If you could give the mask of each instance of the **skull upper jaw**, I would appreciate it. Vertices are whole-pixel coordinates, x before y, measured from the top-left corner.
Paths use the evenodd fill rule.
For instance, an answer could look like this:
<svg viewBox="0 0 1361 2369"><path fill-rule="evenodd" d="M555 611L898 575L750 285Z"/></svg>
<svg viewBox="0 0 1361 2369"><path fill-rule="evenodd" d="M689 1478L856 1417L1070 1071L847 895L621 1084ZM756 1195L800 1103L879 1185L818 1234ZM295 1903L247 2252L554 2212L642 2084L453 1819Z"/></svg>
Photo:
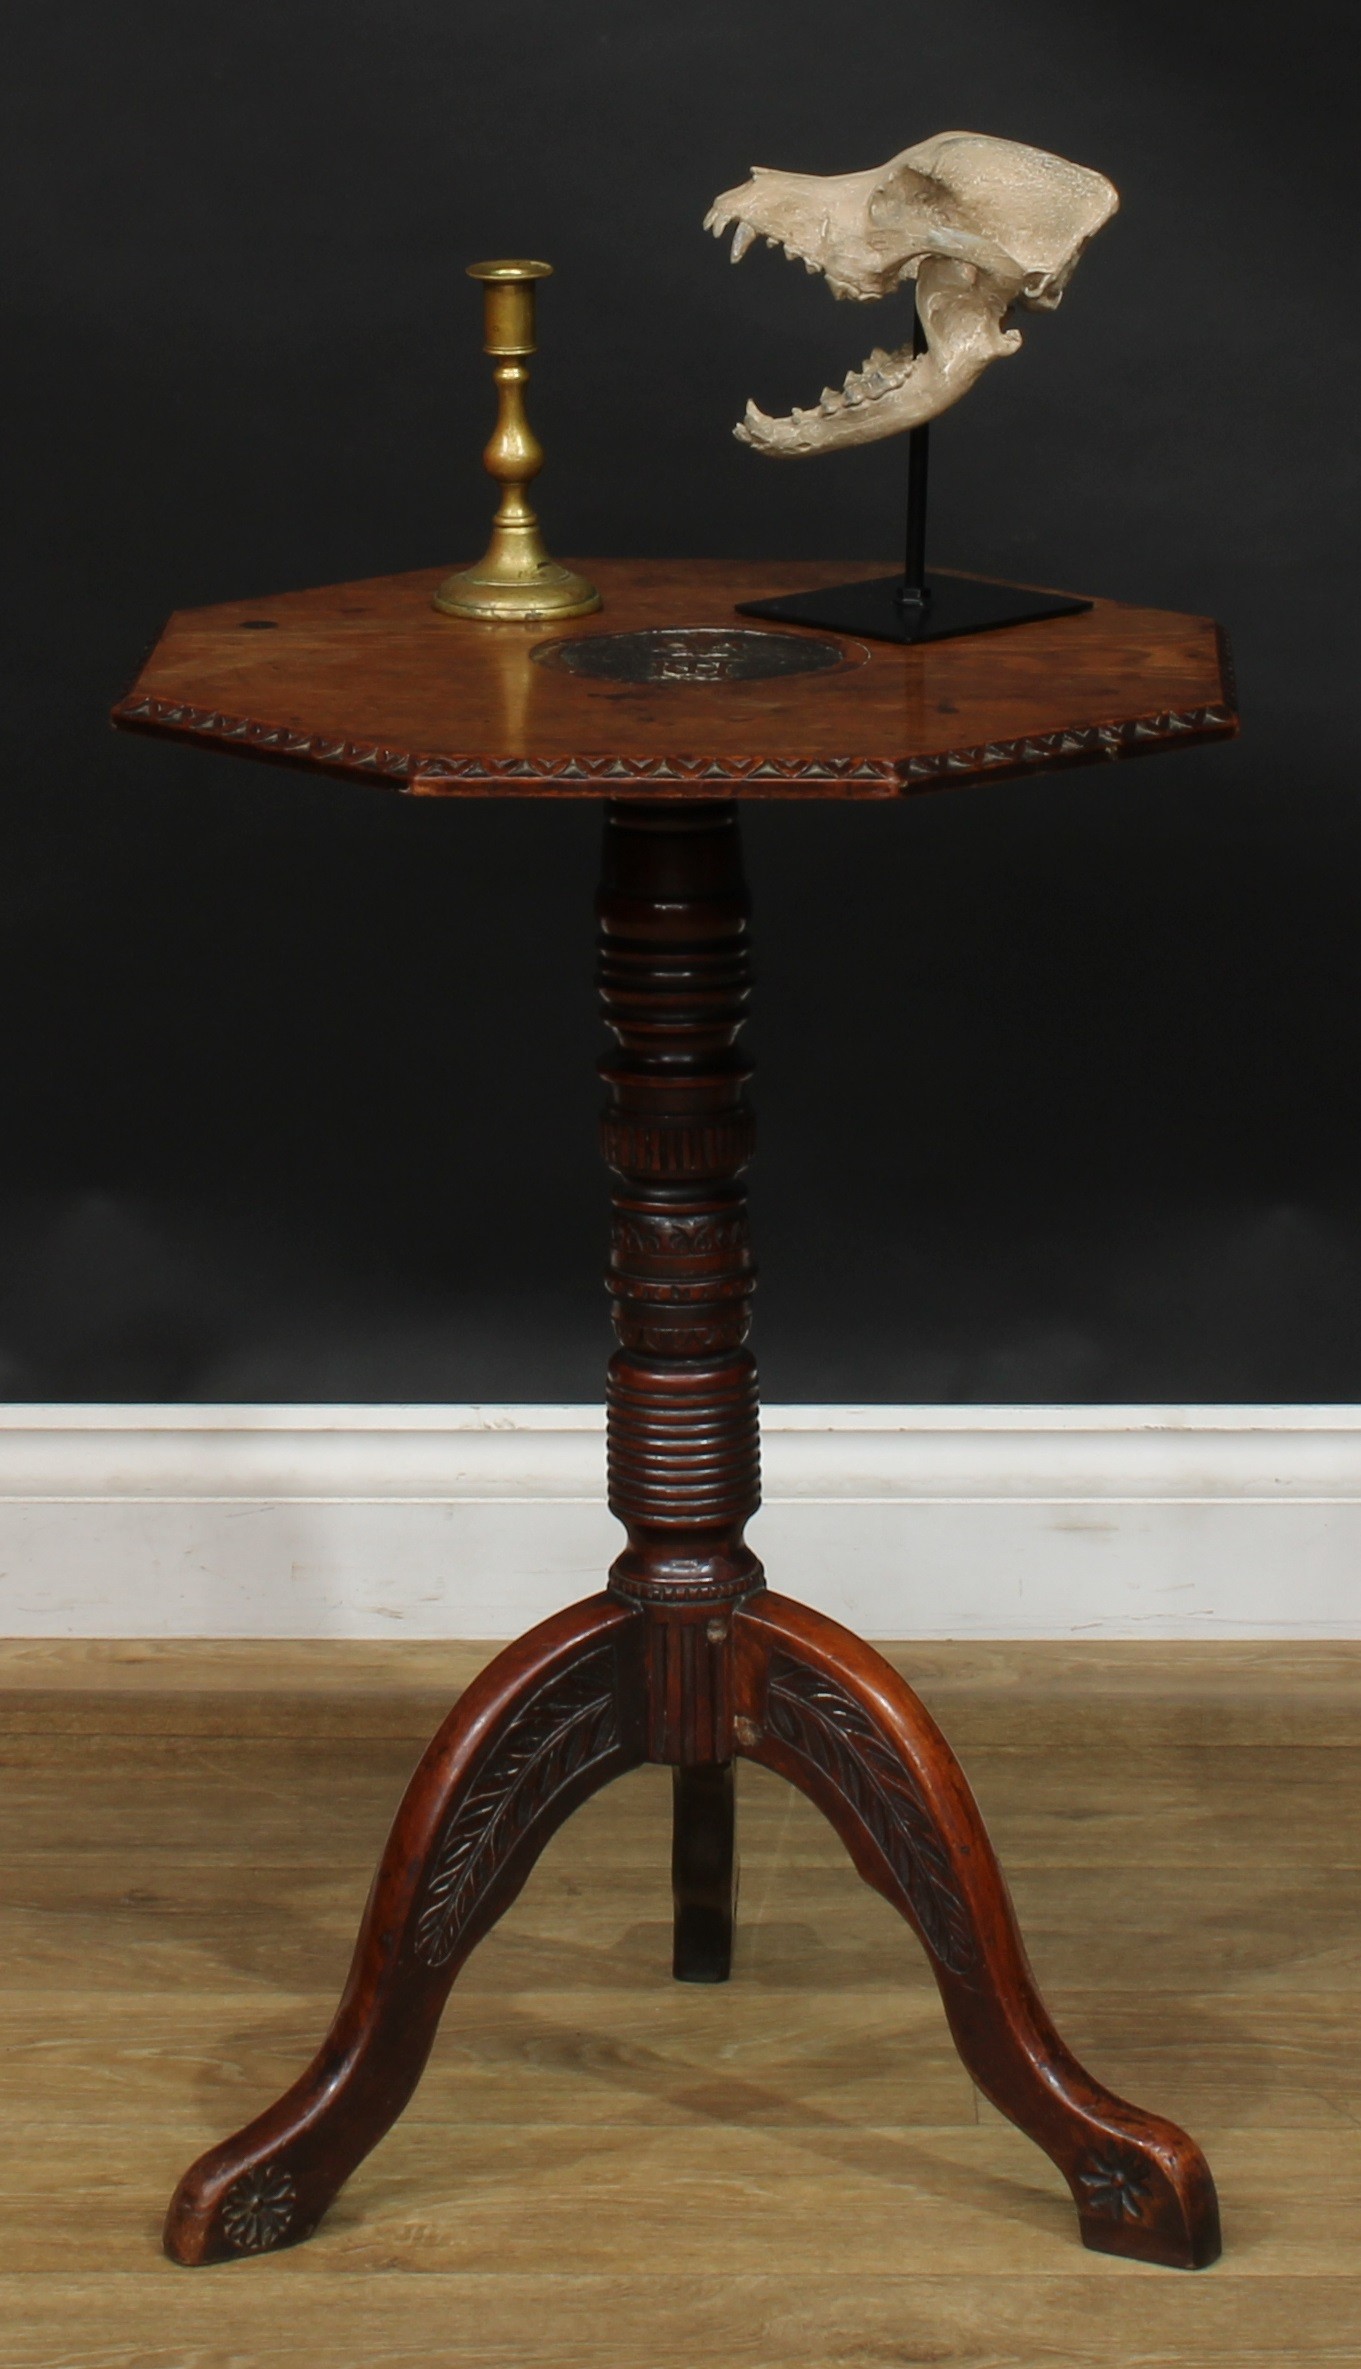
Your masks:
<svg viewBox="0 0 1361 2369"><path fill-rule="evenodd" d="M733 260L740 261L754 237L763 237L826 278L833 296L860 301L874 300L892 292L911 269L896 225L874 223L869 204L880 176L877 171L839 177L808 176L757 167L748 181L718 196L704 221L717 238L735 226Z"/></svg>

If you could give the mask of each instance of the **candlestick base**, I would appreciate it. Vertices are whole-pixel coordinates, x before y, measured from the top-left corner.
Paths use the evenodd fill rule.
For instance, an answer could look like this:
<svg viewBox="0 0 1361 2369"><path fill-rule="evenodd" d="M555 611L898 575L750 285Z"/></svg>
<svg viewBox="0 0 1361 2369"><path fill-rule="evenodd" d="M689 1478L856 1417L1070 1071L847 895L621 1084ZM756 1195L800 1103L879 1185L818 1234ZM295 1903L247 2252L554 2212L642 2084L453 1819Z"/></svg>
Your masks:
<svg viewBox="0 0 1361 2369"><path fill-rule="evenodd" d="M512 568L500 564L492 551L477 566L448 575L432 597L434 607L447 616L491 622L540 621L569 618L594 612L602 606L599 593L584 577L544 556L531 565Z"/></svg>

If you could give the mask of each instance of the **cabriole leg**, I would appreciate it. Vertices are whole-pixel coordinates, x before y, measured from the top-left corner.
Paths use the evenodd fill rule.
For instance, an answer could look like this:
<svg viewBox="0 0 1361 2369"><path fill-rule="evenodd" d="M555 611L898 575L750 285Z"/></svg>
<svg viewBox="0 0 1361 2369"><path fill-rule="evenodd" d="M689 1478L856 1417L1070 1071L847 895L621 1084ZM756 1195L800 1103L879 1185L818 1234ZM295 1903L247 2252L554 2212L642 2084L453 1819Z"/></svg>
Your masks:
<svg viewBox="0 0 1361 2369"><path fill-rule="evenodd" d="M1215 2260L1220 2250L1217 2198L1208 2167L1197 2145L1180 2128L1113 2095L1084 2070L1060 2039L1036 1989L1002 1877L970 1789L946 1741L910 1687L883 1658L831 1620L767 1592L738 1615L739 1703L736 1726L740 1749L801 1787L835 1825L861 1875L902 1912L928 1951L957 2049L976 2083L1002 2112L1049 2154L1070 2185L1087 2247L1171 2267L1200 2268Z"/></svg>
<svg viewBox="0 0 1361 2369"><path fill-rule="evenodd" d="M589 1794L643 1759L641 1621L628 1609L601 1595L555 1616L497 1657L468 1689L431 1744L408 1787L377 1873L344 1995L317 2057L288 2092L235 2136L213 2148L189 2170L171 2202L163 2242L174 2260L192 2265L275 2249L309 2237L342 2185L402 2112L423 2071L452 1980L471 1950L514 1900L552 1833Z"/></svg>

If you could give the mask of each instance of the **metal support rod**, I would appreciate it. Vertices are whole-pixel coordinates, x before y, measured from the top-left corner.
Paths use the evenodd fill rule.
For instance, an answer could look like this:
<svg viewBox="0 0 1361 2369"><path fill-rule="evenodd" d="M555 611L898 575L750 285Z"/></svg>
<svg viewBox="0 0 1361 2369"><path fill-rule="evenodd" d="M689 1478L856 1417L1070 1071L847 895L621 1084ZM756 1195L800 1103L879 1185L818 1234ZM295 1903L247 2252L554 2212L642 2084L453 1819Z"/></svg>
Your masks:
<svg viewBox="0 0 1361 2369"><path fill-rule="evenodd" d="M908 440L908 484L904 578L898 598L902 606L923 609L930 600L925 574L925 553L930 429L928 423L910 429ZM916 358L926 351L926 336L914 293L913 353Z"/></svg>

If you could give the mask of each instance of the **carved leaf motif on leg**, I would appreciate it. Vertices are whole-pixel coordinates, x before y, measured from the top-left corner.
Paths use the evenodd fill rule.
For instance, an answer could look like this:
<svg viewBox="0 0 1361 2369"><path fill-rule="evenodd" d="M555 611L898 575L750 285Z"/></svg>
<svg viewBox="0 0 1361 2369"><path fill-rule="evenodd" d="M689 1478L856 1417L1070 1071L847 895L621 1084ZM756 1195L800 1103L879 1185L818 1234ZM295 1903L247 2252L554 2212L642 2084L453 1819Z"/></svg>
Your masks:
<svg viewBox="0 0 1361 2369"><path fill-rule="evenodd" d="M531 1700L496 1746L472 1788L455 1811L441 1841L430 1875L415 1937L416 1954L432 1968L445 1964L454 1953L475 1911L513 1850L567 1782L616 1751L621 1741L617 1701L618 1673L613 1647L606 1647L584 1659Z"/></svg>
<svg viewBox="0 0 1361 2369"><path fill-rule="evenodd" d="M291 2176L279 2165L266 2164L241 2176L228 2192L221 2209L221 2223L224 2236L237 2252L245 2254L269 2251L283 2240L292 2224L297 2196Z"/></svg>
<svg viewBox="0 0 1361 2369"><path fill-rule="evenodd" d="M900 1885L927 1947L946 1969L966 1977L977 1965L977 1952L967 1909L959 1894L930 1809L899 1754L885 1737L856 1697L815 1669L777 1653L771 1660L766 1723L770 1732L828 1777L874 1841Z"/></svg>

